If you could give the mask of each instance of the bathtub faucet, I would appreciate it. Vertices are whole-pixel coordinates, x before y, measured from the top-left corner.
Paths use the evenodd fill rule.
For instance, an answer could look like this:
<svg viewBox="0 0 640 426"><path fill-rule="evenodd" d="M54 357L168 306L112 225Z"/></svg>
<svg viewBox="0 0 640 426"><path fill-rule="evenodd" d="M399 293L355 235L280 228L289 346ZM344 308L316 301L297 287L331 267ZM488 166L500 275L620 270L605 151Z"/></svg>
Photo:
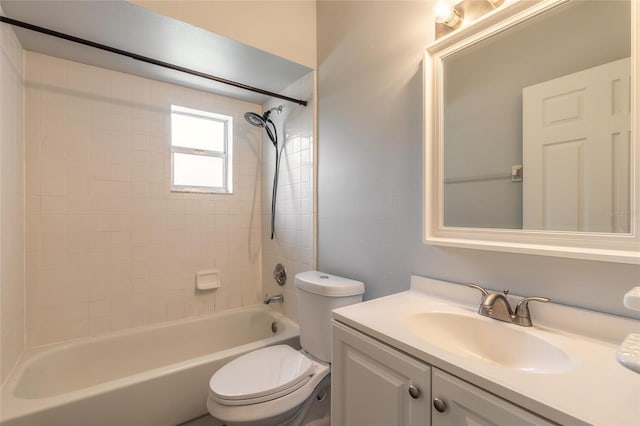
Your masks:
<svg viewBox="0 0 640 426"><path fill-rule="evenodd" d="M275 303L275 302L279 303L283 303L284 301L284 296L281 294L277 294L273 296L269 297L270 296L266 293L263 302L265 304Z"/></svg>

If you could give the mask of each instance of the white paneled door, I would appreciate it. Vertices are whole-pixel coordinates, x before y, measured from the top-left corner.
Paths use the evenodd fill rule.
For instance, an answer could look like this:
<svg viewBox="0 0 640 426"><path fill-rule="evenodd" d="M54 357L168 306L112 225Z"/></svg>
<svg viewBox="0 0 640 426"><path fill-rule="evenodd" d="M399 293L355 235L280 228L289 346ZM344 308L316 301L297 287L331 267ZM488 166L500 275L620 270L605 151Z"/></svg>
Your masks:
<svg viewBox="0 0 640 426"><path fill-rule="evenodd" d="M630 130L630 60L626 58L538 84L523 89L523 225L524 229L541 230L629 233L631 135Z"/></svg>

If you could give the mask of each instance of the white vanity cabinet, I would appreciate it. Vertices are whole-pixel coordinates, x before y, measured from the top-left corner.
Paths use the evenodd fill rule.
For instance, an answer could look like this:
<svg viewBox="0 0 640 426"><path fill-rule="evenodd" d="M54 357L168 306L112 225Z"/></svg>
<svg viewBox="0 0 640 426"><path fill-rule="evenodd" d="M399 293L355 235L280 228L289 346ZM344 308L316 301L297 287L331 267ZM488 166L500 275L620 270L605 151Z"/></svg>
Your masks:
<svg viewBox="0 0 640 426"><path fill-rule="evenodd" d="M431 425L435 426L456 425L554 425L548 421L490 393L405 354L358 331L334 321L333 326L332 393L332 426L388 426Z"/></svg>
<svg viewBox="0 0 640 426"><path fill-rule="evenodd" d="M492 425L545 426L554 424L515 405L477 387L461 380L443 371L432 368L432 393L433 403L432 426L461 425Z"/></svg>
<svg viewBox="0 0 640 426"><path fill-rule="evenodd" d="M332 400L331 426L422 426L430 424L431 410L430 395L431 367L388 346L340 324L333 324Z"/></svg>

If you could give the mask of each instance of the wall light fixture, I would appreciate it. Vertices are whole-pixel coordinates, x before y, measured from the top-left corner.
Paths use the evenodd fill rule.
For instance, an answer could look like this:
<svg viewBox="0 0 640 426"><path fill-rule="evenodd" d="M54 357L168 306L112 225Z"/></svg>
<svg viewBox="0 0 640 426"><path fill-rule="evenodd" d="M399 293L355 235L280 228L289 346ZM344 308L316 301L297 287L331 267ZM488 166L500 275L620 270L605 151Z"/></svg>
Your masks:
<svg viewBox="0 0 640 426"><path fill-rule="evenodd" d="M436 39L445 36L461 26L469 24L473 22L482 16L493 11L504 4L512 0L438 0L434 8L435 23L436 31Z"/></svg>
<svg viewBox="0 0 640 426"><path fill-rule="evenodd" d="M450 5L444 2L436 4L435 11L435 17L436 23L443 24L449 28L453 29L458 28L462 24L464 19L463 12L457 9L454 5Z"/></svg>

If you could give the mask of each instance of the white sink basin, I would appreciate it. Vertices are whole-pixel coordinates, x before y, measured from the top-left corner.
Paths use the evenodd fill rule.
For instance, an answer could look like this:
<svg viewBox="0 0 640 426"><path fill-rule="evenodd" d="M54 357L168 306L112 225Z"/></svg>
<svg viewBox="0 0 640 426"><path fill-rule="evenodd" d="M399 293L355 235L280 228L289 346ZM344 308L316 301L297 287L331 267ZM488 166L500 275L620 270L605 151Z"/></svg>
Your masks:
<svg viewBox="0 0 640 426"><path fill-rule="evenodd" d="M475 317L445 312L425 312L409 315L404 321L412 334L451 353L478 359L499 366L521 370L526 372L547 374L564 372L570 370L574 367L574 363L565 352L553 344L528 332L526 328L499 322L495 320L488 320L482 317Z"/></svg>

